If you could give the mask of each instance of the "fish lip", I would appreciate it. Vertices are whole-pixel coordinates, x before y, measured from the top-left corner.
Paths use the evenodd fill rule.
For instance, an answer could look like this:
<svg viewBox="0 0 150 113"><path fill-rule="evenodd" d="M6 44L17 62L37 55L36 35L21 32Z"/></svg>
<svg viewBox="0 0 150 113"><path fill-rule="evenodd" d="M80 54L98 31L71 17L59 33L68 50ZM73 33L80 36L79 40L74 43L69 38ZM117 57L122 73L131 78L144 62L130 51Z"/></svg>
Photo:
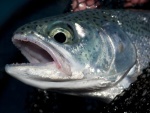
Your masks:
<svg viewBox="0 0 150 113"><path fill-rule="evenodd" d="M44 42L43 41L41 38L41 37L38 36L33 34L34 35L29 34L31 35L24 35L17 33L19 34L15 34L12 39L12 41L14 44L14 45L18 47L21 52L22 48L21 50L21 44L16 41L19 41L28 42L32 44L37 46L38 47L39 47L44 50L52 57L53 61L54 62L55 62L57 68L61 68L62 64L61 66L60 61L58 61L57 57L59 53L55 52L52 48L53 47L48 47L51 45L48 45ZM39 63L35 63L33 62L31 63L32 62L28 63L32 65L37 64ZM19 65L18 63L17 65Z"/></svg>

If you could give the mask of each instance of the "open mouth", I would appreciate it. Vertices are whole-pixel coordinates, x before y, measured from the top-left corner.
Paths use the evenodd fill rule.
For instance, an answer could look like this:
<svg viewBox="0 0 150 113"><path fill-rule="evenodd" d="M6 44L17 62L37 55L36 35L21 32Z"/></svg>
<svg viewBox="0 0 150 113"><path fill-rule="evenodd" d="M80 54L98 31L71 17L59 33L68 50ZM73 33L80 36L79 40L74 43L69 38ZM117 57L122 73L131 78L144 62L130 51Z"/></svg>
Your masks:
<svg viewBox="0 0 150 113"><path fill-rule="evenodd" d="M18 47L18 45L21 46L20 49L24 55L29 61L31 63L43 63L52 62L54 61L52 57L47 51L40 47L36 44L32 42L28 41L20 40L16 39L18 40L14 40L14 44L15 42Z"/></svg>
<svg viewBox="0 0 150 113"><path fill-rule="evenodd" d="M61 80L70 79L72 74L70 65L68 61L60 51L60 50L49 42L49 44L44 37L36 36L36 34L23 35L19 34L15 34L12 40L15 46L16 45L21 51L21 52L27 59L30 63L12 64L8 65L7 64L5 68L6 72L13 76L17 78L22 79L24 79L20 77L23 76L28 78L35 79L36 78L44 80L46 79L54 81Z"/></svg>
<svg viewBox="0 0 150 113"><path fill-rule="evenodd" d="M47 63L52 62L57 64L58 67L59 64L56 58L57 56L52 49L50 49L47 45L42 42L42 40L36 40L38 39L33 36L24 36L17 34L19 35L15 35L12 40L14 44L15 45L20 49L22 53L27 59L30 63L26 63L29 65L33 65L43 63Z"/></svg>

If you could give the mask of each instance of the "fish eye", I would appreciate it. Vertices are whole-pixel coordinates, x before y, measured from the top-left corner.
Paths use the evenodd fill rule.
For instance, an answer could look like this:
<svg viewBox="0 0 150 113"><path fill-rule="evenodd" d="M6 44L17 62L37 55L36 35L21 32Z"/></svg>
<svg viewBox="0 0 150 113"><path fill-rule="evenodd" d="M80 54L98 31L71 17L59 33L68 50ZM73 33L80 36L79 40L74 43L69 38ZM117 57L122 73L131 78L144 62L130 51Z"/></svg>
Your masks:
<svg viewBox="0 0 150 113"><path fill-rule="evenodd" d="M55 40L60 43L64 43L66 41L66 37L64 33L60 32L56 34L55 33L54 38Z"/></svg>
<svg viewBox="0 0 150 113"><path fill-rule="evenodd" d="M72 34L71 31L68 30L64 28L58 27L56 28L55 28L52 30L51 31L49 34L49 36L53 38L56 42L61 43L71 43L73 36L72 38Z"/></svg>

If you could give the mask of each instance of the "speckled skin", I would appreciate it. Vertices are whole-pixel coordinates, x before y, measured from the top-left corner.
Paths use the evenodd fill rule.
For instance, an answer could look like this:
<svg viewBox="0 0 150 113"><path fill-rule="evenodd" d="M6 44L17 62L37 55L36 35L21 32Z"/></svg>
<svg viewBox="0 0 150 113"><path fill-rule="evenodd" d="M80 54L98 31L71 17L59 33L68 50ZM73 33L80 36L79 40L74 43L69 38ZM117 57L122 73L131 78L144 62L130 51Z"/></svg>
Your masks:
<svg viewBox="0 0 150 113"><path fill-rule="evenodd" d="M40 31L46 25L44 24L50 23L57 20L72 22L81 22L85 21L86 24L95 24L93 25L99 28L104 24L110 22L120 26L122 30L128 34L132 43L136 46L137 54L137 61L138 59L137 66L139 70L140 70L147 66L147 65L150 60L150 19L150 15L149 11L144 11L128 10L124 11L126 10L103 10L94 9L92 10L87 10L70 14L68 14L62 15L58 17L58 16L51 18L47 18L37 21L31 22L30 24L26 24L26 25L17 30L17 34L19 32L25 33L31 30L35 29L39 30L38 32L43 35L44 34L45 36L44 32Z"/></svg>

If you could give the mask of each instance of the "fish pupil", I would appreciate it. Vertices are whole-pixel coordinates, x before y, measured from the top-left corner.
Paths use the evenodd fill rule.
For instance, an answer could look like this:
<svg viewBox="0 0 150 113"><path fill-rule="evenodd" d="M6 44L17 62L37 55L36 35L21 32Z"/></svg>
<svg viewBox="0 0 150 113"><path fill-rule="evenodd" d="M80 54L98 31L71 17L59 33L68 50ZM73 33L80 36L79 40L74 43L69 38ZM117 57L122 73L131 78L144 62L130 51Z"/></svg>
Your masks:
<svg viewBox="0 0 150 113"><path fill-rule="evenodd" d="M60 43L64 43L66 41L66 37L64 33L60 32L56 34L55 34L54 38L56 41Z"/></svg>

